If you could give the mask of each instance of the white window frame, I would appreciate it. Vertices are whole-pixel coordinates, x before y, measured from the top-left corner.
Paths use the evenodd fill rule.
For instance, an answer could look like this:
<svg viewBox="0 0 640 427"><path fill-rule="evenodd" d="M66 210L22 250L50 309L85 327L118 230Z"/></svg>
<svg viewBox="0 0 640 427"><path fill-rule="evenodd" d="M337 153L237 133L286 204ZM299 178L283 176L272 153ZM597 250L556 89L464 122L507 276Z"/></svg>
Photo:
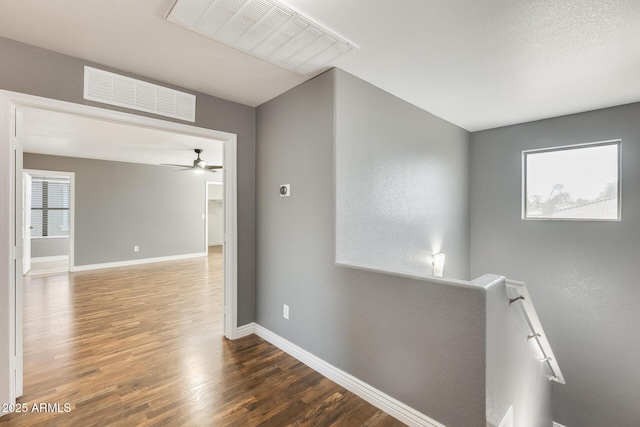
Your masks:
<svg viewBox="0 0 640 427"><path fill-rule="evenodd" d="M522 151L522 173L521 204L521 217L523 220L544 221L587 221L610 222L621 221L621 214L622 208L621 204L622 194L622 139L613 139L609 140L545 148L526 150ZM617 218L564 218L542 217L530 217L527 213L527 156L533 154L588 148L609 145L617 145L617 172L618 176L617 183Z"/></svg>
<svg viewBox="0 0 640 427"><path fill-rule="evenodd" d="M67 235L49 235L47 229L47 235L33 236L32 234L32 239L68 238L70 237L71 221L71 199L72 201L71 192L72 188L70 179L67 177L65 177L67 186L68 186L69 196L68 206L65 208L52 208L48 207L34 208L32 203L31 211L32 209L32 219L33 217L33 210L42 210L44 218L44 212L49 210L60 211L67 211L69 220L69 224L67 226ZM47 177L43 177L41 181L48 181L54 176L49 176ZM44 204L44 190L42 196ZM41 231L44 235L44 226ZM32 189L33 187L33 182L36 181L32 181ZM32 192L33 195L33 189Z"/></svg>

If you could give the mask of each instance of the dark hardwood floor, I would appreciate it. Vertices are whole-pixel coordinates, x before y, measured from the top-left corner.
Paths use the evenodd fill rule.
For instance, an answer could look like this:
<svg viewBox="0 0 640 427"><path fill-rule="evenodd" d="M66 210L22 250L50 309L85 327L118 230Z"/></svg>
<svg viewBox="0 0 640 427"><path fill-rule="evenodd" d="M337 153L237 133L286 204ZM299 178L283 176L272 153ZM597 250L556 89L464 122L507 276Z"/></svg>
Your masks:
<svg viewBox="0 0 640 427"><path fill-rule="evenodd" d="M222 257L219 249L211 251L209 257L113 269L25 278L24 365L24 396L18 400L25 413L12 413L0 418L0 426L382 426L402 426L399 422L256 336L230 341L222 336Z"/></svg>

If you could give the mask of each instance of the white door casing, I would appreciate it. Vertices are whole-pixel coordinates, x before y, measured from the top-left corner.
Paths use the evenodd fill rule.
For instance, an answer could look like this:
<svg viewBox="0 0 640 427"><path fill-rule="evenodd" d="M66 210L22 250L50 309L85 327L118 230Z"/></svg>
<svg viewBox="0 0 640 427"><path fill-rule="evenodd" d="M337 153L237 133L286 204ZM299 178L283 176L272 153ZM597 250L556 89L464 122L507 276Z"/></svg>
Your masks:
<svg viewBox="0 0 640 427"><path fill-rule="evenodd" d="M224 256L224 329L226 338L235 339L237 335L237 136L234 134L89 106L7 91L0 90L0 198L3 202L0 208L0 274L7 274L0 281L0 404L14 404L17 397L22 394L22 262L23 258L22 219L22 162L23 150L15 135L17 106L49 109L132 125L148 127L223 141L225 194L225 234L226 238Z"/></svg>
<svg viewBox="0 0 640 427"><path fill-rule="evenodd" d="M13 359L10 365L10 375L13 375L13 388L11 392L16 398L23 395L23 278L24 272L25 243L29 246L27 255L30 260L30 237L28 243L24 237L25 228L23 214L25 207L25 192L22 187L23 181L23 149L18 127L21 116L19 109L14 107L12 110L14 118L14 157L13 164L14 182L13 191L15 196L14 217L12 234L14 238L14 273L13 302L12 312L13 316L12 323L13 333L11 346Z"/></svg>
<svg viewBox="0 0 640 427"><path fill-rule="evenodd" d="M31 233L32 235L31 206L32 178L28 173L23 172L22 177L22 189L23 193L22 208L22 214L23 222L22 227L23 233L22 237L23 241L23 274L27 274L31 268Z"/></svg>

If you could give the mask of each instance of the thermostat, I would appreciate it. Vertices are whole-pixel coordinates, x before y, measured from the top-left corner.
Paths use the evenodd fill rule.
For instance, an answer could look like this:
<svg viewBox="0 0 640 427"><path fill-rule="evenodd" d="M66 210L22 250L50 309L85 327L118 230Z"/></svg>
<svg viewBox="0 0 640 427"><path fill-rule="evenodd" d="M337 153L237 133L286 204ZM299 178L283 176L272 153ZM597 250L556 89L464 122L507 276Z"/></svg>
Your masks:
<svg viewBox="0 0 640 427"><path fill-rule="evenodd" d="M290 195L290 184L284 184L286 185L281 185L279 190L280 194L280 197L289 197Z"/></svg>

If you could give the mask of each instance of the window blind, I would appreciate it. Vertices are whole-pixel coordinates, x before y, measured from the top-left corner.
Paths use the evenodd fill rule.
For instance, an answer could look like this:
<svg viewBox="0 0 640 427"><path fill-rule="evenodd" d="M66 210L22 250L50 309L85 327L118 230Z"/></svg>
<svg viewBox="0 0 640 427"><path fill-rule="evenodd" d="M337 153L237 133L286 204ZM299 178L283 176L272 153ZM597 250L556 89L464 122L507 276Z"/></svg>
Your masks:
<svg viewBox="0 0 640 427"><path fill-rule="evenodd" d="M32 237L65 236L69 236L69 214L70 196L69 181L52 178L38 178L34 177L32 181L31 208L31 224L32 228L31 233Z"/></svg>

